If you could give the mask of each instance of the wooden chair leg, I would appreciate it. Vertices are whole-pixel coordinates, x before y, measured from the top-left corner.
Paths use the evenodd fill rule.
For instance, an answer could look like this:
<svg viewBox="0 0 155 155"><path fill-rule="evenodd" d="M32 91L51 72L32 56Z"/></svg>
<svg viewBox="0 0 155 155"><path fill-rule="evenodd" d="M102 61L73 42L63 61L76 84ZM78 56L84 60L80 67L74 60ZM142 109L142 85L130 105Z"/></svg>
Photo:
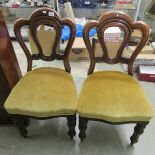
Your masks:
<svg viewBox="0 0 155 155"><path fill-rule="evenodd" d="M143 133L145 128L149 122L144 122L146 123L137 123L134 129L134 133L133 134L130 138L131 142L130 144L133 145L133 144L138 142L139 136Z"/></svg>
<svg viewBox="0 0 155 155"><path fill-rule="evenodd" d="M89 119L83 118L79 116L79 131L80 129L79 137L81 140L82 142L86 137L86 132L88 120Z"/></svg>
<svg viewBox="0 0 155 155"><path fill-rule="evenodd" d="M20 133L21 136L25 138L27 138L27 131L25 127L25 121L22 117L18 116L11 115L11 119L12 119L15 125L18 129Z"/></svg>
<svg viewBox="0 0 155 155"><path fill-rule="evenodd" d="M23 119L25 127L28 127L30 122L29 118L24 117Z"/></svg>
<svg viewBox="0 0 155 155"><path fill-rule="evenodd" d="M75 115L69 116L67 116L68 126L69 129L68 134L71 138L72 140L73 138L76 134L75 128L76 124L76 113Z"/></svg>

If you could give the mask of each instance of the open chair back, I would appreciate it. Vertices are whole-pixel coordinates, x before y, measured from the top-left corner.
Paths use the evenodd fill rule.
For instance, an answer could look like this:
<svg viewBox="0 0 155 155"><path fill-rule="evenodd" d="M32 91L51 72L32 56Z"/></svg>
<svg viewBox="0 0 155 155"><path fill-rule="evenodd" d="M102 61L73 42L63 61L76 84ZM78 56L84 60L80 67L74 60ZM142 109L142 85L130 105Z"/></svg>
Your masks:
<svg viewBox="0 0 155 155"><path fill-rule="evenodd" d="M95 66L95 62L96 64L93 48L91 45L89 38L89 32L91 28L96 28L97 33L97 37L102 48L103 53L102 57L104 62L107 63L111 64L115 64L120 62L128 64L128 74L131 75L132 75L132 69L134 61L136 57L145 45L148 39L149 33L149 29L147 25L143 22L139 21L134 21L127 15L121 12L115 12L111 11L111 12L104 13L99 19L98 21L91 21L87 22L84 28L83 35L84 41L88 50L90 59L90 64L89 68L88 73L89 74L93 73ZM106 29L110 28L111 27L119 27L124 33L124 37L115 57L114 58L110 58L108 54L109 51L107 49L104 38L104 34ZM129 59L121 57L124 49L129 42L133 31L136 30L136 29L141 31L142 35L141 39L138 45L133 53Z"/></svg>
<svg viewBox="0 0 155 155"><path fill-rule="evenodd" d="M19 43L24 51L26 55L28 63L27 70L28 71L32 70L32 60L37 59L35 60L41 59L45 61L52 61L56 59L60 58L60 55L56 53L56 51L59 45L61 37L62 31L63 26L65 25L69 26L70 30L70 37L66 48L64 52L63 58L65 70L68 72L72 71L71 70L68 58L69 57L69 53L72 47L73 42L74 42L76 31L75 25L73 21L69 19L60 19L60 18L57 12L51 9L47 8L42 8L37 10L33 13L32 14L29 19L22 18L17 20L15 23L14 28L16 38ZM49 55L45 55L42 48L37 35L37 31L40 25L43 25L48 26L55 30L56 33L54 42L53 46ZM28 26L32 39L34 42L38 50L38 53L36 54L31 54L24 41L21 32L21 28L25 26Z"/></svg>

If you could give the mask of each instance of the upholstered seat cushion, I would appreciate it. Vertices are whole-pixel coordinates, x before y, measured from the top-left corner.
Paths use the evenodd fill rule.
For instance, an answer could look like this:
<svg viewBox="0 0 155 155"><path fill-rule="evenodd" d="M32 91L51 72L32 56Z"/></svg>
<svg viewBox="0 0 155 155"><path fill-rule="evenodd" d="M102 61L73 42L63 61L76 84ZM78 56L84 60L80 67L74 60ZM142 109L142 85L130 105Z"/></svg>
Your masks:
<svg viewBox="0 0 155 155"><path fill-rule="evenodd" d="M77 106L77 95L75 86L72 78L70 74L61 69L51 68L45 67L47 68L41 68L33 70L29 72L23 77L22 78L13 89L11 93L5 103L5 108L9 114L16 114L32 116L37 117L45 117L59 115L68 115L75 114Z"/></svg>
<svg viewBox="0 0 155 155"><path fill-rule="evenodd" d="M103 71L101 72L97 72L91 75L89 75L85 82L83 86L79 97L78 106L77 110L81 117L82 116L88 118L92 118L99 119L112 122L136 121L148 121L152 118L153 114L153 112L149 102L146 97L139 83L130 76L125 73L121 72L113 71Z"/></svg>

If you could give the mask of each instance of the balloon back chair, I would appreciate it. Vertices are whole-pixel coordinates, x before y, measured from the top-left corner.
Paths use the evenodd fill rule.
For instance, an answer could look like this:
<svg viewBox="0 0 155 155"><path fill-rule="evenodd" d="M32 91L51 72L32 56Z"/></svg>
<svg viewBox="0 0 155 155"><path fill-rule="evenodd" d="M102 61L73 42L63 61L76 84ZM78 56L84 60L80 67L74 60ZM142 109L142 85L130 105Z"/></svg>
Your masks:
<svg viewBox="0 0 155 155"><path fill-rule="evenodd" d="M79 127L80 131L79 136L81 141L86 138L86 132L88 120L102 121L103 122L116 125L117 124L136 123L136 128L135 126L134 132L130 139L132 144L138 142L138 137L142 134L144 129L149 122L153 115L153 112L149 102L143 90L138 82L131 76L133 75L132 70L134 61L136 57L145 45L148 39L149 34L149 30L148 26L144 23L140 21L134 21L127 15L123 13L119 12L107 12L100 17L98 21L91 21L87 22L84 28L83 35L84 41L88 50L90 59L90 64L88 72L88 76L83 85L80 94L77 109L78 114L79 112ZM89 32L91 28L96 28L98 40L102 48L103 53L102 58L103 62L109 64L126 63L128 66L128 74L120 71L101 71L93 72L95 67L96 62L93 49L89 39ZM106 29L111 27L119 27L124 33L124 37L115 57L111 58L109 57L107 48L105 42L104 37L104 33ZM132 32L136 29L140 30L142 34L142 37L138 45L135 50L132 54L130 58L126 58L122 56L123 51L131 38Z"/></svg>
<svg viewBox="0 0 155 155"><path fill-rule="evenodd" d="M28 64L27 69L27 73L20 80L11 92L4 105L6 110L9 114L17 127L21 135L26 138L27 136L27 131L24 122L22 118L28 118L26 117L35 118L41 120L58 117L66 117L68 122L69 129L68 134L72 139L75 134L76 117L77 99L77 94L74 82L70 74L71 68L69 62L69 53L71 49L75 38L76 30L75 24L72 20L68 19L60 19L58 13L51 9L47 8L41 8L32 13L29 19L18 19L15 23L14 27L15 35L17 40L21 46L26 56ZM51 54L45 55L43 50L41 46L37 35L37 31L40 25L48 26L53 28L56 32L55 39L53 46L51 50ZM37 68L32 70L32 61L40 59L44 61L52 61L59 58L63 59L64 69L48 67ZM24 41L21 32L21 27L28 26L29 31L34 42L38 50L38 54L31 54ZM70 28L70 38L67 45L63 55L60 55L56 52L59 45L62 31L63 25L68 25Z"/></svg>

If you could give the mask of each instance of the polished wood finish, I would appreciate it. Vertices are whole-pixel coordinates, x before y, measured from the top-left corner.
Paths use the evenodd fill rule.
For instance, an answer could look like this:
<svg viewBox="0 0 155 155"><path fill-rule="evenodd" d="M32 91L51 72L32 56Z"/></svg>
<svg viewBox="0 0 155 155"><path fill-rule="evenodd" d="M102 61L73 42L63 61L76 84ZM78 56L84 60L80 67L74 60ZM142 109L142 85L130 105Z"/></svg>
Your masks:
<svg viewBox="0 0 155 155"><path fill-rule="evenodd" d="M121 62L128 64L128 73L129 75L133 75L132 70L133 64L136 57L145 45L148 39L149 35L149 29L147 25L143 22L139 21L134 22L129 16L121 12L115 12L111 11L106 13L105 13L100 17L98 21L91 21L87 22L84 28L83 35L84 41L88 50L90 59L90 64L88 72L88 75L93 73L95 67L96 61L104 62L110 64L115 64ZM131 145L138 142L138 137L142 134L145 127L149 122L142 121L140 122L135 121L123 122L119 122L115 123L113 122L109 122L105 120L96 119L92 118L87 118L80 116L79 117L79 127L80 131L79 136L82 142L86 137L86 132L88 120L96 121L100 121L106 123L115 125L131 123L136 123L137 125L135 128L134 133L131 137ZM120 28L125 32L124 37L121 45L117 52L116 57L112 58L109 58L107 49L105 44L104 37L104 33L106 29L110 27L114 27L115 26ZM142 37L140 42L135 50L129 59L123 58L122 55L124 49L129 42L131 37L131 35L134 29L138 29L142 32ZM100 58L95 58L94 54L95 44L96 40L94 38L92 46L89 39L89 32L91 28L96 28L98 40L102 48L103 52L103 56Z"/></svg>
<svg viewBox="0 0 155 155"><path fill-rule="evenodd" d="M5 75L12 89L21 77L21 71L15 54L11 41L6 25L5 21L1 13L0 14L0 46L0 63L3 69Z"/></svg>
<svg viewBox="0 0 155 155"><path fill-rule="evenodd" d="M92 74L94 70L96 61L95 60L94 52L89 39L89 32L91 28L96 28L97 32L97 35L98 39L103 51L103 54L102 59L105 63L114 64L121 62L128 64L128 74L130 75L134 74L132 73L132 69L134 61L139 53L145 45L148 39L149 35L149 30L148 25L141 21L135 21L135 22L127 15L123 13L119 12L114 12L110 11L110 12L105 13L100 17L98 21L91 21L87 22L84 28L83 35L84 41L88 50L90 59L90 64L88 72L88 74ZM114 27L115 26L121 28L124 32L124 37L121 45L117 52L117 53L116 57L112 59L108 57L108 53L107 48L105 44L104 37L104 35L103 35L106 29L110 27ZM124 49L130 40L132 32L136 29L137 29L141 31L142 35L141 41L140 42L130 58L130 59L123 58L122 55Z"/></svg>
<svg viewBox="0 0 155 155"><path fill-rule="evenodd" d="M7 80L2 67L1 66L0 64L0 124L8 124L12 123L10 118L9 118L7 113L4 109L4 103L8 96L11 90L11 88L8 82L8 80Z"/></svg>
<svg viewBox="0 0 155 155"><path fill-rule="evenodd" d="M65 18L67 19L60 19L60 18L57 12L52 9L48 8L40 8L33 12L29 19L22 18L17 20L15 23L14 27L15 35L17 40L21 46L26 56L28 64L27 69L28 72L32 70L32 61L34 60L38 60L40 59L46 61L53 61L53 60L62 58L63 59L65 71L70 73L71 69L68 58L69 56L69 52L71 51L72 45L74 41L76 32L76 28L75 24L72 20ZM53 118L58 117L66 117L67 119L69 129L68 134L71 138L72 139L75 135L76 115L70 115L60 116L62 115L47 117L45 118L27 116L15 115L11 115L11 116L21 135L25 138L27 138L27 132L26 128L25 123L22 118L26 118L28 117L37 119L41 120ZM40 25L45 25L54 28L56 32L56 36L53 48L51 49L51 53L49 56L45 55L41 46L37 35L37 30ZM70 38L69 40L63 56L60 55L56 53L56 49L58 48L61 37L61 31L64 25L68 25L70 28ZM21 28L24 26L28 26L31 36L38 50L38 54L36 54L32 55L27 47L21 34Z"/></svg>
<svg viewBox="0 0 155 155"><path fill-rule="evenodd" d="M86 133L88 121L97 121L110 124L113 125L131 124L137 124L134 129L134 132L133 135L130 137L131 143L132 146L133 144L138 142L139 136L143 133L146 126L147 124L148 126L149 122L143 121L139 122L141 121L137 122L137 121L119 122L111 122L104 120L91 118L87 118L79 116L79 128L80 132L79 133L79 137L81 140L82 142L86 137Z"/></svg>
<svg viewBox="0 0 155 155"><path fill-rule="evenodd" d="M68 42L67 46L64 52L63 60L65 69L68 72L72 71L71 70L69 62L69 53L72 47L73 42L74 42L76 31L75 24L72 20L67 18L63 19L60 19L60 18L56 11L53 10L48 8L43 8L36 10L31 16L29 19L19 19L15 22L14 29L16 38L25 53L27 60L28 63L27 70L28 71L32 70L32 63L33 59L41 59L45 61L52 61L56 59L60 59L61 55L60 55L56 53L56 49L58 48L61 36L61 30L65 24L66 25L69 26L70 30L70 38ZM56 36L53 48L51 50L51 55L48 56L44 55L43 50L39 42L37 34L37 28L42 25L46 25L54 28L56 32ZM28 26L31 35L34 42L35 43L38 50L38 54L32 55L31 54L29 50L25 44L23 39L21 35L21 28L24 26Z"/></svg>
<svg viewBox="0 0 155 155"><path fill-rule="evenodd" d="M5 101L9 94L11 90L16 84L21 77L22 76L21 73L17 59L15 55L15 54L11 41L6 25L5 21L1 13L0 14L0 124L8 124L12 123L7 114L3 106Z"/></svg>

